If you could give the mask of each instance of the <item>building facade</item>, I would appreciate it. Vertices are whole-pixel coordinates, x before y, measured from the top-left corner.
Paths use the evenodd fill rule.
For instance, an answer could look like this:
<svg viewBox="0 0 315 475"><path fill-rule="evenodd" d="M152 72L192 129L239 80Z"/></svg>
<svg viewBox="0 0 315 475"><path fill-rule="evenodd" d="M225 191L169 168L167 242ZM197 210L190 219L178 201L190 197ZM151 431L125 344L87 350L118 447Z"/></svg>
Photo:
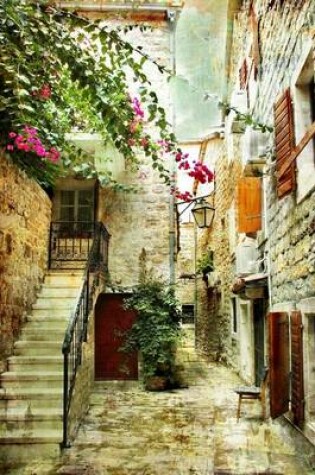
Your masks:
<svg viewBox="0 0 315 475"><path fill-rule="evenodd" d="M314 304L315 300L314 235L315 170L314 137L314 46L315 4L309 1L258 1L242 2L234 17L231 50L228 62L229 77L227 102L225 110L225 136L222 152L217 155L215 197L216 217L206 245L214 251L214 266L218 276L203 305L212 309L205 313L213 324L202 344L208 346L208 357L223 359L236 368L246 382L259 384L260 374L265 366L269 367L271 416L276 417L284 413L314 441L314 381L312 367L314 356Z"/></svg>

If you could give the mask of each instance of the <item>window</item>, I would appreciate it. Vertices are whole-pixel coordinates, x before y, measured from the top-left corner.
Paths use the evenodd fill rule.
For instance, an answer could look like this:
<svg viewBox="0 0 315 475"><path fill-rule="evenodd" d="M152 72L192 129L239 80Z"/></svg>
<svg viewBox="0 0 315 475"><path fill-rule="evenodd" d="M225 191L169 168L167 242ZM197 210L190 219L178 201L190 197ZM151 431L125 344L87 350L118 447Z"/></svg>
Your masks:
<svg viewBox="0 0 315 475"><path fill-rule="evenodd" d="M294 148L294 131L293 124L292 103L290 89L286 89L277 100L274 106L275 137L276 147L276 168L278 173L288 160ZM295 161L293 161L284 173L278 175L277 184L277 194L280 199L295 189Z"/></svg>
<svg viewBox="0 0 315 475"><path fill-rule="evenodd" d="M70 234L74 233L91 232L93 229L94 215L94 189L88 188L90 189L69 189L57 190L56 194L56 198L54 201L55 208L54 213L56 221L61 221L60 229Z"/></svg>
<svg viewBox="0 0 315 475"><path fill-rule="evenodd" d="M293 79L292 89L294 117L294 126L296 141L296 146L300 142L309 127L315 120L315 103L314 80L314 63L311 50L306 49L305 53ZM315 158L314 135L313 137L299 155L296 160L297 176L297 200L300 201L315 185Z"/></svg>
<svg viewBox="0 0 315 475"><path fill-rule="evenodd" d="M261 179L257 177L241 177L238 182L237 195L238 219L238 224L237 231L240 233L253 233L262 229L262 196Z"/></svg>
<svg viewBox="0 0 315 475"><path fill-rule="evenodd" d="M194 304L183 304L182 307L182 323L185 324L192 324L194 323L195 315L195 308Z"/></svg>
<svg viewBox="0 0 315 475"><path fill-rule="evenodd" d="M60 190L60 214L59 219L62 221L80 221L89 222L93 221L94 213L94 190Z"/></svg>
<svg viewBox="0 0 315 475"><path fill-rule="evenodd" d="M277 187L277 192L279 199L297 189L297 200L300 201L315 187L315 156L314 137L315 131L315 117L314 104L315 100L314 83L314 63L312 55L312 48L308 46L304 50L300 62L292 79L291 84L291 89L286 89L274 105L275 123L276 155L276 164L278 176Z"/></svg>

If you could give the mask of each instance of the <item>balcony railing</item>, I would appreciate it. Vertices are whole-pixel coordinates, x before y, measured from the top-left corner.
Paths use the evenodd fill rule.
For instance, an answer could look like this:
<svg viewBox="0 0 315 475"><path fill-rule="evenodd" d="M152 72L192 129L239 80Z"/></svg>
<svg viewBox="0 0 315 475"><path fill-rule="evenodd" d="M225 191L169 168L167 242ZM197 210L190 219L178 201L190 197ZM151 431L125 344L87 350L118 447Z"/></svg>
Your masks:
<svg viewBox="0 0 315 475"><path fill-rule="evenodd" d="M49 269L72 269L83 268L88 258L99 223L87 221L71 221L67 222L63 221L51 222L50 231L49 262Z"/></svg>
<svg viewBox="0 0 315 475"><path fill-rule="evenodd" d="M60 222L51 224L50 257L50 268L62 268L61 263L67 262L67 269L77 268L72 263L83 263L85 257L85 270L82 285L66 331L62 348L64 363L63 406L63 447L69 447L69 415L71 407L72 396L76 379L77 371L82 361L82 351L83 343L87 341L88 323L89 315L92 309L95 294L101 274L107 272L108 266L108 254L109 234L102 223L72 222Z"/></svg>

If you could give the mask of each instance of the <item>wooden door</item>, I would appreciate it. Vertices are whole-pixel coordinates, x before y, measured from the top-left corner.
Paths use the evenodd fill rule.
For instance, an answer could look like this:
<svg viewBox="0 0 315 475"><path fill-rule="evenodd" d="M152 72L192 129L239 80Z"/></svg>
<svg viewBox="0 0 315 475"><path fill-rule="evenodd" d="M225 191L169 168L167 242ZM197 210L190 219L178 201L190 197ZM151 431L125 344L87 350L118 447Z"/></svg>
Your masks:
<svg viewBox="0 0 315 475"><path fill-rule="evenodd" d="M253 303L254 330L254 344L255 366L255 383L258 387L261 383L261 376L263 373L265 365L265 349L264 345L265 339L265 325L266 305L266 301L263 299L255 299Z"/></svg>
<svg viewBox="0 0 315 475"><path fill-rule="evenodd" d="M304 420L304 390L303 367L303 349L302 328L303 330L301 312L297 311L291 312L291 354L292 378L291 401L291 407L294 418L294 423L301 427Z"/></svg>
<svg viewBox="0 0 315 475"><path fill-rule="evenodd" d="M138 361L137 354L126 354L119 351L124 341L126 332L130 328L135 319L135 314L132 310L124 310L123 305L124 298L128 295L122 294L101 294L98 299L95 309L95 380L138 380Z"/></svg>
<svg viewBox="0 0 315 475"><path fill-rule="evenodd" d="M290 354L289 347L290 343L289 338L289 315L285 312L271 312L269 315L269 332L270 354L270 413L272 418L276 418L289 410L290 388Z"/></svg>

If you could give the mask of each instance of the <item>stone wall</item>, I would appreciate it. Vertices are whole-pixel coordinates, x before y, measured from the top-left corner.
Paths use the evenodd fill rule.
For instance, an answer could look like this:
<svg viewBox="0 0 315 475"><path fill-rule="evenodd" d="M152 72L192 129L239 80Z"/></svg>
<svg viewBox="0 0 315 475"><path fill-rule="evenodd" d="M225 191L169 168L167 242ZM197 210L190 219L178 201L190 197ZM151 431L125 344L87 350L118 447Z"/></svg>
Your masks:
<svg viewBox="0 0 315 475"><path fill-rule="evenodd" d="M47 267L49 230L51 210L51 203L49 198L36 182L30 179L6 158L2 155L0 159L0 270L1 277L0 284L0 360L1 358L0 369L4 370L4 359L11 354L14 341L18 335L23 316L35 300L38 288L43 279Z"/></svg>
<svg viewBox="0 0 315 475"><path fill-rule="evenodd" d="M303 299L314 295L315 283L315 242L314 238L315 218L314 206L315 194L315 185L302 201L298 199L298 191L279 200L276 195L274 172L274 163L272 158L269 164L269 178L266 192L267 200L267 217L270 237L271 289L272 305L288 301L296 303ZM285 1L282 6L266 11L266 1L255 1L257 11L261 14L260 35L261 65L261 78L259 82L259 93L254 110L260 119L273 125L273 105L278 95L286 88L292 85L292 81L296 73L298 63L303 55L306 45L312 42L313 60L315 56L315 34L312 22L315 12L314 2L307 0L296 2ZM313 165L309 169L309 174L314 175L315 169L313 156ZM293 109L297 105L293 101ZM285 27L279 29L280 24Z"/></svg>
<svg viewBox="0 0 315 475"><path fill-rule="evenodd" d="M212 360L228 361L233 364L237 361L237 348L232 344L231 329L231 304L230 300L232 295L231 289L234 276L235 249L230 245L229 212L235 199L237 180L241 173L240 144L241 134L234 134L233 141L233 161L228 158L227 143L222 141L218 150L217 148L215 170L216 174L215 191L215 215L212 227L201 235L198 241L198 257L208 248L214 251L214 273L209 274L208 285L200 277L197 282L198 305L197 312L197 324L196 333L197 347Z"/></svg>
<svg viewBox="0 0 315 475"><path fill-rule="evenodd" d="M177 277L176 282L176 294L181 304L195 304L195 236L194 238L195 230L194 223L190 222L180 224L179 230L177 238L179 250L176 262L176 273Z"/></svg>
<svg viewBox="0 0 315 475"><path fill-rule="evenodd" d="M108 190L101 190L99 201L99 218L103 221L111 235L109 250L109 262L110 284L114 290L126 290L138 283L142 274L153 271L155 275L160 276L167 282L170 277L170 236L174 227L170 221L170 188L161 181L157 173L153 172L151 164L145 157L141 155L142 164L138 173L134 173L127 166L125 172L121 173L120 181L135 186L136 192L112 192ZM127 34L127 39L132 43L143 47L144 51L151 57L168 68L172 67L171 37L172 33L170 26L166 21L153 21L144 23L151 28L142 31L136 28ZM169 89L166 75L161 74L156 67L148 61L145 66L146 73L152 82L152 88L157 91L160 102L171 116Z"/></svg>
<svg viewBox="0 0 315 475"><path fill-rule="evenodd" d="M243 172L244 157L243 153L244 133L237 134L228 119L224 148L221 154L217 155L216 170L216 215L212 233L208 237L208 245L213 248L215 255L215 269L219 274L220 284L214 288L220 293L220 302L210 308L206 291L201 285L199 310L204 323L199 331L199 344L209 356L220 355L219 357L233 365L237 365L240 349L231 336L231 287L235 273L235 246L239 237L236 232L234 247L231 243L230 210L235 204L235 198L237 179ZM298 306L298 302L314 295L315 281L315 260L314 227L315 217L312 203L314 203L314 188L300 201L295 193L279 200L276 195L274 157L270 154L267 172L266 189L267 205L266 209L269 243L261 239L262 246L261 253L270 248L271 278L271 300L273 305L289 302ZM253 112L254 117L264 123L273 125L273 105L279 93L291 85L299 61L304 52L305 45L314 37L314 29L309 25L312 17L309 12L314 12L314 3L307 0L296 2L271 2L264 0L256 0L253 5L259 20L259 65L256 80L250 79L249 90L249 113ZM239 89L239 69L244 58L255 59L250 44L253 39L249 17L249 2L244 1L241 11L236 20L232 44L229 92ZM274 148L274 133L269 135L269 145ZM211 324L206 318L207 314L213 320ZM211 335L209 339L205 338L207 334ZM314 166L310 173L315 173ZM279 29L280 24L285 26Z"/></svg>

